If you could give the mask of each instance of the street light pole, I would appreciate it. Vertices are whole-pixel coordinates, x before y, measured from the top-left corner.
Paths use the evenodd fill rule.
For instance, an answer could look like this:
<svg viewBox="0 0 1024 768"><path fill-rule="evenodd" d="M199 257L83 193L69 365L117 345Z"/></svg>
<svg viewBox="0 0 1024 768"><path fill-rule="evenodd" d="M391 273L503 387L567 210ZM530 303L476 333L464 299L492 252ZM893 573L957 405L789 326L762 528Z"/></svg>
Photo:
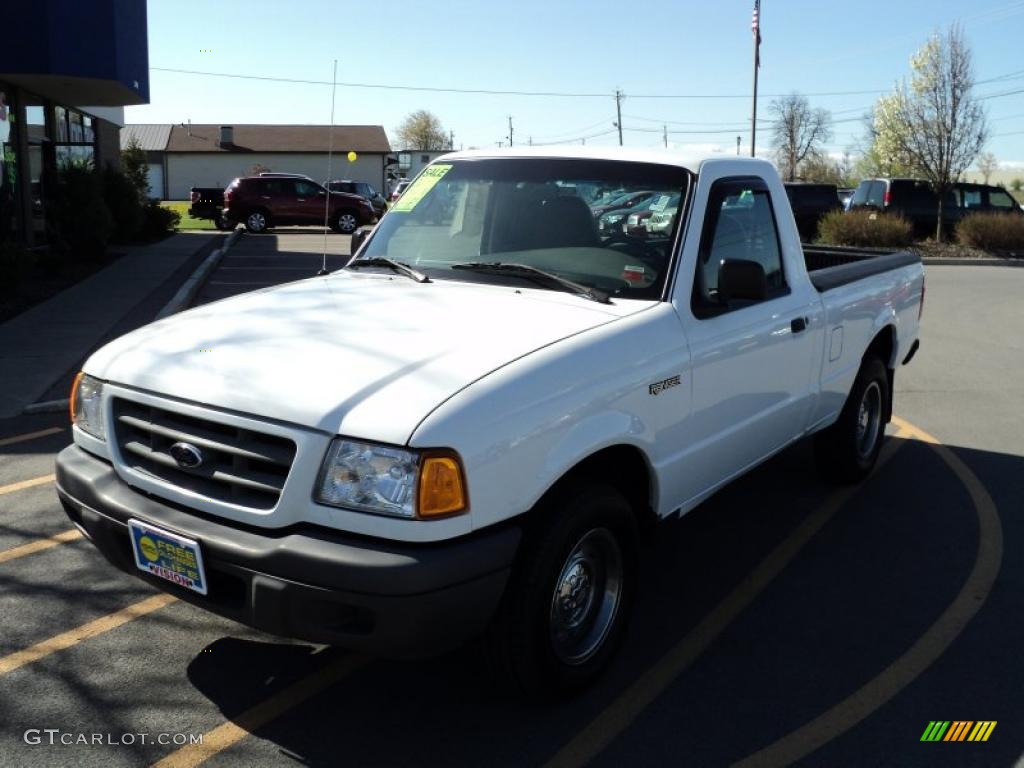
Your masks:
<svg viewBox="0 0 1024 768"><path fill-rule="evenodd" d="M615 93L617 116L617 120L616 125L618 129L619 146L623 146L623 133L621 111L621 103L623 96L621 90L616 89Z"/></svg>

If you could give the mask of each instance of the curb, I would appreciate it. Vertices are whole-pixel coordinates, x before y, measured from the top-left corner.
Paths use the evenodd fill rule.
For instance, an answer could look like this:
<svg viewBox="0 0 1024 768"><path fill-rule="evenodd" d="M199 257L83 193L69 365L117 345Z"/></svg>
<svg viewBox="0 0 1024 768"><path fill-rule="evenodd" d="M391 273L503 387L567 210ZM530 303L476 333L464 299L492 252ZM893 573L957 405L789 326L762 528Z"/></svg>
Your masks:
<svg viewBox="0 0 1024 768"><path fill-rule="evenodd" d="M1024 259L970 258L951 258L930 257L926 258L922 258L922 263L927 266L943 265L950 266L993 266L1016 267L1024 267Z"/></svg>
<svg viewBox="0 0 1024 768"><path fill-rule="evenodd" d="M64 399L45 401L34 403L27 406L22 410L22 414L27 415L45 413L67 412L70 406L70 398L64 398Z"/></svg>
<svg viewBox="0 0 1024 768"><path fill-rule="evenodd" d="M242 234L243 230L237 229L229 234L223 246L212 251L189 277L169 302L165 305L154 319L158 320L182 310L193 300L207 277ZM70 401L68 397L55 400L43 401L30 404L23 408L22 414L27 415L64 412L68 410Z"/></svg>
<svg viewBox="0 0 1024 768"><path fill-rule="evenodd" d="M185 282L174 296L160 311L153 320L155 321L184 310L198 293L207 278L218 265L222 259L242 234L242 229L236 229L228 236L224 245L220 248L214 250L210 254Z"/></svg>

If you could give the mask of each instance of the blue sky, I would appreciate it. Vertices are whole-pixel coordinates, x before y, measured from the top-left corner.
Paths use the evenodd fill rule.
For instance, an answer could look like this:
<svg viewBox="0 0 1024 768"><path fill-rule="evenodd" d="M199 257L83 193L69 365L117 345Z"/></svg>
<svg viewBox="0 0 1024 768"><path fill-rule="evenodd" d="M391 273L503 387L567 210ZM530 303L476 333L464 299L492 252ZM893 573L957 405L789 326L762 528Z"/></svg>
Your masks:
<svg viewBox="0 0 1024 768"><path fill-rule="evenodd" d="M229 2L149 0L150 67L330 82L333 59L338 58L338 82L478 89L608 94L591 97L552 97L439 93L338 86L335 123L382 124L390 135L408 112L422 107L435 113L455 134L455 146L492 146L506 138L512 114L515 143L566 141L614 144L615 88L627 94L622 109L627 146L662 146L662 126L668 124L670 146L715 145L734 151L737 134L749 145L752 40L750 28L752 0L627 4L603 0L500 3L462 0L434 3L250 0ZM988 147L1005 163L1024 162L1024 2L990 0L968 3L939 0L861 0L857 3L763 0L759 117L766 116L773 93L840 94L810 96L811 104L832 110L835 122L831 151L855 147L864 133L859 117L882 91L909 72L908 58L934 30L959 20L973 49L976 79L1011 78L977 85L978 94L1022 92L986 100L993 134ZM331 86L222 78L155 71L151 72L151 105L127 108L127 122L266 123L328 123ZM759 130L758 147L767 147L770 138L765 125ZM643 98L654 95L698 95L718 98Z"/></svg>

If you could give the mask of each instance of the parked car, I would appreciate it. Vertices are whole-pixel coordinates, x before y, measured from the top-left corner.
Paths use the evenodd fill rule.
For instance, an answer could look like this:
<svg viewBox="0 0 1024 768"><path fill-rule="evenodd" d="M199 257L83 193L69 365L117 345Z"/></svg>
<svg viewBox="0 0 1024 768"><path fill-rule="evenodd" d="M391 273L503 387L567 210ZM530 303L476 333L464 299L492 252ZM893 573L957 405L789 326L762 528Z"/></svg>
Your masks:
<svg viewBox="0 0 1024 768"><path fill-rule="evenodd" d="M348 180L333 180L324 185L333 192L344 192L357 195L370 202L378 218L382 217L387 209L387 201L370 183Z"/></svg>
<svg viewBox="0 0 1024 768"><path fill-rule="evenodd" d="M171 316L113 341L90 356L72 388L73 445L58 454L55 487L69 517L115 566L200 607L275 634L390 656L434 654L480 634L495 668L526 690L573 690L599 676L620 647L638 589L639 529L686 513L727 483L802 438L815 434L818 465L831 480L850 484L868 476L882 447L897 368L916 352L925 276L918 255L802 250L782 183L771 163L749 158L711 158L691 172L680 159L589 148L534 150L532 157L496 151L458 152L427 168L416 201L389 211L346 267L331 274L249 293ZM691 198L662 240L628 241L598 235L587 202L558 188L593 178Z"/></svg>
<svg viewBox="0 0 1024 768"><path fill-rule="evenodd" d="M811 242L816 239L818 232L818 224L821 218L828 213L843 209L836 185L830 184L803 182L786 182L785 187L787 196L790 203L802 242Z"/></svg>
<svg viewBox="0 0 1024 768"><path fill-rule="evenodd" d="M278 175L237 178L225 190L223 215L228 222L244 224L250 233L260 233L271 227L285 225L322 225L325 219L325 208L329 226L338 233L350 234L362 225L377 222L377 216L369 202L357 195L341 192L330 192L330 202L326 200L327 190L315 182L299 177Z"/></svg>
<svg viewBox="0 0 1024 768"><path fill-rule="evenodd" d="M617 213L631 209L650 199L654 192L650 190L633 190L626 191L602 204L590 207L594 216L599 222L608 214Z"/></svg>
<svg viewBox="0 0 1024 768"><path fill-rule="evenodd" d="M666 233L670 222L672 221L680 199L678 195L656 194L629 213L623 223L623 230L626 235L633 237L647 238L653 232ZM664 227L654 229L648 228L648 223L656 216L664 218L666 222ZM666 211L672 211L666 216L664 215Z"/></svg>
<svg viewBox="0 0 1024 768"><path fill-rule="evenodd" d="M926 236L934 234L938 218L938 198L929 182L922 180L894 178L865 179L858 185L850 204L850 209L865 208L899 214L912 223L916 236ZM977 212L999 212L1014 211L1016 207L1013 199L1005 189L988 185L957 182L949 192L944 205L944 229L950 232L964 215Z"/></svg>
<svg viewBox="0 0 1024 768"><path fill-rule="evenodd" d="M848 210L850 200L851 200L855 191L855 188L847 188L839 187L838 192L839 198L844 210Z"/></svg>
<svg viewBox="0 0 1024 768"><path fill-rule="evenodd" d="M401 179L396 184L390 196L390 202L395 202L412 182L412 179Z"/></svg>
<svg viewBox="0 0 1024 768"><path fill-rule="evenodd" d="M190 191L190 203L189 214L192 218L201 219L207 219L213 221L218 230L233 230L237 224L228 220L223 216L224 200L224 190L220 188L212 188L192 187Z"/></svg>

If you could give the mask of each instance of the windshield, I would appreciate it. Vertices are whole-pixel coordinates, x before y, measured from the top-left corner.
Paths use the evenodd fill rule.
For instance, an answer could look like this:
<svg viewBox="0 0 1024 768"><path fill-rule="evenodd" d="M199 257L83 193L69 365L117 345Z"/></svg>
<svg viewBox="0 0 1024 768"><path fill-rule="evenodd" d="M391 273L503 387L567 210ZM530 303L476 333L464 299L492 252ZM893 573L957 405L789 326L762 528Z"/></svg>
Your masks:
<svg viewBox="0 0 1024 768"><path fill-rule="evenodd" d="M544 158L459 160L431 166L422 173L386 215L362 253L361 258L388 258L408 265L435 279L466 280L537 287L521 275L484 273L452 267L473 262L527 265L621 298L659 299L669 266L671 243L678 225L677 214L657 237L637 238L620 231L602 231L581 192L596 188L652 192L669 199L684 195L691 177L686 169L665 165L599 160Z"/></svg>

